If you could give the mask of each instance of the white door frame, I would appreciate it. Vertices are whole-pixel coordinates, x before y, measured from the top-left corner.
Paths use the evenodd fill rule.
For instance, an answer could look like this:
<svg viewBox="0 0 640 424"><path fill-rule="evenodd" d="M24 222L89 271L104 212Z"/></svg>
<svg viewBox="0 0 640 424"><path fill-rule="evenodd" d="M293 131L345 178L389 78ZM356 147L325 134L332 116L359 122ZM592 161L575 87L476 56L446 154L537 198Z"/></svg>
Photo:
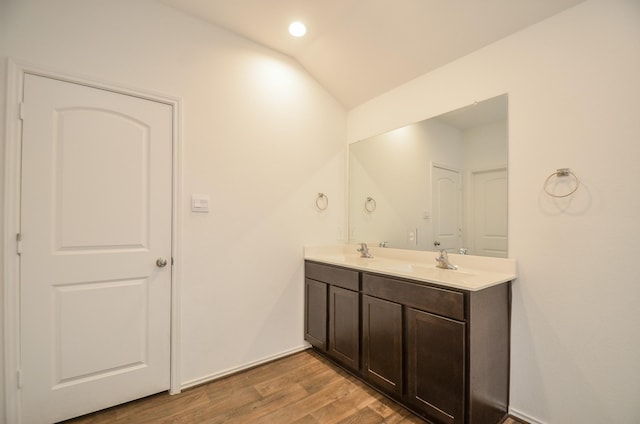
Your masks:
<svg viewBox="0 0 640 424"><path fill-rule="evenodd" d="M123 86L87 78L9 59L7 66L6 127L4 136L5 154L5 161L3 244L4 250L3 258L4 268L3 280L4 300L4 324L5 418L6 422L21 423L20 390L20 328L19 301L20 265L16 235L20 233L21 199L21 155L22 129L20 104L23 92L23 83L25 74L32 74L101 89L163 103L171 106L173 111L172 240L172 251L173 265L171 269L171 328L170 393L175 394L181 391L179 370L180 310L180 246L181 210L178 206L181 193L181 116L182 104L179 98Z"/></svg>

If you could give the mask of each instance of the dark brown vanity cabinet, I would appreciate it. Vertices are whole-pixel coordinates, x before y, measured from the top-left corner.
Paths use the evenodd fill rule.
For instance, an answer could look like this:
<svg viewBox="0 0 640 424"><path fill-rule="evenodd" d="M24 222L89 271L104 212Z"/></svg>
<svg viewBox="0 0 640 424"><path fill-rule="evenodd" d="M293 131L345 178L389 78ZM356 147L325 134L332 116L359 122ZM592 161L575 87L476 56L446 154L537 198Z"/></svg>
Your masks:
<svg viewBox="0 0 640 424"><path fill-rule="evenodd" d="M464 423L465 375L465 340L466 334L464 294L460 292L379 275L364 273L363 278L363 289L364 297L369 297L398 306L400 313L399 317L394 319L395 334L404 350L405 365L404 370L406 386L402 392L403 400L423 416L437 423ZM389 346L378 348L380 355L384 355Z"/></svg>
<svg viewBox="0 0 640 424"><path fill-rule="evenodd" d="M313 346L321 350L326 350L327 342L327 284L307 278L305 278L305 339Z"/></svg>
<svg viewBox="0 0 640 424"><path fill-rule="evenodd" d="M360 365L360 275L357 271L310 262L305 262L305 298L307 307L305 311L305 339L313 346L326 353L339 363L355 371L359 371ZM308 307L313 304L313 308Z"/></svg>
<svg viewBox="0 0 640 424"><path fill-rule="evenodd" d="M438 423L464 423L465 383L465 323L414 309L409 307L406 312L407 341L407 399L415 408L426 412L426 416Z"/></svg>
<svg viewBox="0 0 640 424"><path fill-rule="evenodd" d="M360 313L358 292L331 285L329 287L329 316L328 320L329 328L329 347L328 352L335 360L352 369L357 371L360 365L359 318Z"/></svg>
<svg viewBox="0 0 640 424"><path fill-rule="evenodd" d="M402 305L363 294L362 299L362 329L363 361L362 374L366 380L390 393L401 396L403 392L403 338Z"/></svg>
<svg viewBox="0 0 640 424"><path fill-rule="evenodd" d="M365 272L306 261L306 285L305 338L318 350L348 368L361 378L434 424L497 424L506 416L508 404L509 372L510 283L503 283L478 291L457 290L422 282ZM317 336L324 333L329 339L323 344L317 342ZM323 295L326 306L310 307L322 304Z"/></svg>

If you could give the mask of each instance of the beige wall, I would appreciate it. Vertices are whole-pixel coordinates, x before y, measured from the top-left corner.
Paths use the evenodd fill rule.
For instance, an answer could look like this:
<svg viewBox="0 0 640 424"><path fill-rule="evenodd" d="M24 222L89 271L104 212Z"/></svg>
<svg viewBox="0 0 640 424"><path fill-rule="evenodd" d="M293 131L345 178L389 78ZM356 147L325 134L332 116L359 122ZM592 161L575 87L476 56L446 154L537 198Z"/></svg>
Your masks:
<svg viewBox="0 0 640 424"><path fill-rule="evenodd" d="M640 284L635 264L640 256L640 195L640 168L637 163L640 153L640 124L638 104L640 97L640 3L636 0L591 0L393 90L350 111L348 121L348 140L355 141L503 93L509 93L509 256L518 260L519 277L513 287L511 410L534 423L640 423L640 332L636 329L640 319ZM568 199L554 199L543 193L542 186L547 176L560 167L570 167L583 182L579 190Z"/></svg>
<svg viewBox="0 0 640 424"><path fill-rule="evenodd" d="M101 0L2 0L0 18L0 58L10 57L75 75L181 98L183 103L182 130L182 195L178 208L182 212L181 245L181 383L189 384L303 346L303 277L302 244L335 243L344 226L346 111L293 60L153 1ZM210 194L210 214L192 214L189 209L191 193ZM319 213L314 209L317 192L325 192L331 201L327 212ZM4 95L0 101L0 117L4 117ZM0 77L4 82L4 65Z"/></svg>

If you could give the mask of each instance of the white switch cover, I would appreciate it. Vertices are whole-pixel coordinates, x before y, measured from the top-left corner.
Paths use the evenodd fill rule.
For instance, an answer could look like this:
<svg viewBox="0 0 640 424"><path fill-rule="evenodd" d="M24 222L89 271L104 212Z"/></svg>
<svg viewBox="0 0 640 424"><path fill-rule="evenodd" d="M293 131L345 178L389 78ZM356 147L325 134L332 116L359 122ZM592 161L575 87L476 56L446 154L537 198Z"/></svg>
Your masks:
<svg viewBox="0 0 640 424"><path fill-rule="evenodd" d="M418 245L417 234L418 234L418 230L417 228L415 229L408 229L407 232L407 242L411 245Z"/></svg>
<svg viewBox="0 0 640 424"><path fill-rule="evenodd" d="M209 212L209 195L205 194L192 194L191 211L194 212L202 212L206 213Z"/></svg>

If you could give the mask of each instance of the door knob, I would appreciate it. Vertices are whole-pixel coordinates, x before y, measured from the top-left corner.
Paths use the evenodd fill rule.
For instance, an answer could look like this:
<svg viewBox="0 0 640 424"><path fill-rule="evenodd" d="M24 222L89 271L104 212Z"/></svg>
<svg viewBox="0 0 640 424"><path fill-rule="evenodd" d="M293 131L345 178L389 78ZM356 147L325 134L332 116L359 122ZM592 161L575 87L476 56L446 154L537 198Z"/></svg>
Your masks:
<svg viewBox="0 0 640 424"><path fill-rule="evenodd" d="M161 268L166 266L167 264L167 260L163 258L158 258L156 261L156 265Z"/></svg>

